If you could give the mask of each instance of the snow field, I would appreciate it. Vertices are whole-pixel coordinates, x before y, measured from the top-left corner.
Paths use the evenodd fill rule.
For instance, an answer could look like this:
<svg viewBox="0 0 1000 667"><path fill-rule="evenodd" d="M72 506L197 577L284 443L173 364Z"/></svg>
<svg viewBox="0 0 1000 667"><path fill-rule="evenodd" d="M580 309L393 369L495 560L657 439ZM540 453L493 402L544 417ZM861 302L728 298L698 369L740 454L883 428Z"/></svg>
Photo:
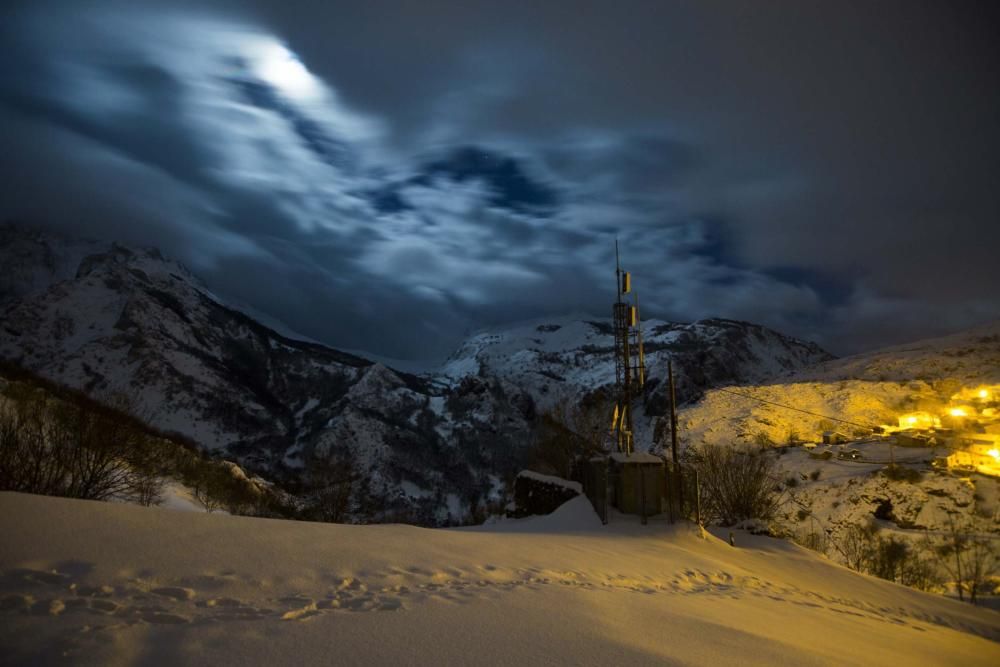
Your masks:
<svg viewBox="0 0 1000 667"><path fill-rule="evenodd" d="M786 542L737 533L737 549L686 526L652 522L647 527L617 515L603 528L583 497L570 501L551 516L472 529L433 530L397 525L363 526L316 524L180 512L5 493L0 496L0 653L12 664L350 664L899 664L993 665L1000 661L1000 614L858 575Z"/></svg>

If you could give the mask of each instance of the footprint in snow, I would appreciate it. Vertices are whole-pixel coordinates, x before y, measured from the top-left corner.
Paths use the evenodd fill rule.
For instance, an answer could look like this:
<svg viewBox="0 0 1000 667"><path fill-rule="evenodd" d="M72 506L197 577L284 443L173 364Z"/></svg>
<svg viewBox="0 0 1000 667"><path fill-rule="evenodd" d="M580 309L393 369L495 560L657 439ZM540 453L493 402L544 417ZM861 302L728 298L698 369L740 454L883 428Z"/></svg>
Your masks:
<svg viewBox="0 0 1000 667"><path fill-rule="evenodd" d="M151 590L152 593L157 595L174 599L180 601L185 601L192 600L195 596L195 592L193 589L181 587L160 587Z"/></svg>

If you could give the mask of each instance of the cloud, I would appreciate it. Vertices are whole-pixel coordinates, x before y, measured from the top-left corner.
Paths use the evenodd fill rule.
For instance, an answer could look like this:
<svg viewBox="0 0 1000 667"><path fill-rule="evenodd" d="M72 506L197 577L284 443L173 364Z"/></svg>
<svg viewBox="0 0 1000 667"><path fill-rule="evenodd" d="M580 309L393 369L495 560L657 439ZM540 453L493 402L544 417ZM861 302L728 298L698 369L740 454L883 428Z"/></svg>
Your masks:
<svg viewBox="0 0 1000 667"><path fill-rule="evenodd" d="M217 291L284 320L293 328L330 344L400 357L447 355L465 331L510 320L576 311L605 314L614 289L609 278L616 237L640 291L644 315L678 319L724 316L758 321L846 352L1000 317L992 266L1000 238L1000 192L994 187L1000 103L982 63L997 50L984 21L969 9L847 6L836 12L792 3L747 10L721 5L641 4L624 11L605 3L504 7L489 3L337 3L322 7L248 0L203 7L195 3L24 3L12 6L0 32L9 52L0 67L0 214L161 248L194 266Z"/></svg>

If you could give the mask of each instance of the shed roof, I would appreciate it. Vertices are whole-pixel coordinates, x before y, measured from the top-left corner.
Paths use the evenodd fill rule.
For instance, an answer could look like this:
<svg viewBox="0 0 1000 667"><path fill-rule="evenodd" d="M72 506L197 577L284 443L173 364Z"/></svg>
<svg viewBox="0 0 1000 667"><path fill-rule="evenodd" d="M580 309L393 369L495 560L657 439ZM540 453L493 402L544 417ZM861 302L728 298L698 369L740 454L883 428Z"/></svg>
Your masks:
<svg viewBox="0 0 1000 667"><path fill-rule="evenodd" d="M642 452L636 452L629 455L620 452L616 452L609 455L610 459L616 462L625 463L638 463L659 464L663 464L663 459L655 455Z"/></svg>

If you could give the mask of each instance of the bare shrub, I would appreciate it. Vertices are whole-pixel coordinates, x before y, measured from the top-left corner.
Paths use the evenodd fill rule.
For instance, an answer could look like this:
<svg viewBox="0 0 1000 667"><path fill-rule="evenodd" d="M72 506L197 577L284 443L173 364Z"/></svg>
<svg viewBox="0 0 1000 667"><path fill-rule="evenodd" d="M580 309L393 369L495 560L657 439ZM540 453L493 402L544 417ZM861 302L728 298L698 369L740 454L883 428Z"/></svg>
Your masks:
<svg viewBox="0 0 1000 667"><path fill-rule="evenodd" d="M142 463L148 456L146 434L111 410L100 410L76 403L50 399L42 392L20 386L0 402L0 489L94 500L137 496L152 503L156 495L156 483L149 478L153 471Z"/></svg>
<svg viewBox="0 0 1000 667"><path fill-rule="evenodd" d="M49 446L45 399L39 393L26 391L22 389L16 399L4 399L0 405L0 489L21 492L55 495L63 495L65 471L62 453Z"/></svg>
<svg viewBox="0 0 1000 667"><path fill-rule="evenodd" d="M697 472L700 485L703 518L708 522L729 526L745 520L754 519L765 521L772 519L777 511L778 497L774 490L778 480L775 460L766 450L749 446L704 446L696 450L689 449L688 461Z"/></svg>
<svg viewBox="0 0 1000 667"><path fill-rule="evenodd" d="M859 524L852 524L840 533L839 540L832 542L835 549L841 553L845 560L845 564L851 569L861 572L869 572L875 558L877 535L879 529L877 524L872 521L866 521Z"/></svg>
<svg viewBox="0 0 1000 667"><path fill-rule="evenodd" d="M221 472L216 465L206 465L197 469L188 482L191 486L195 499L202 505L207 512L212 512L222 507L224 498L220 488Z"/></svg>
<svg viewBox="0 0 1000 667"><path fill-rule="evenodd" d="M841 532L838 539L830 543L843 557L847 566L854 570L923 590L932 590L941 585L937 567L931 558L932 552L922 544L914 544L897 536L883 534L875 520L869 520L859 524L852 524Z"/></svg>
<svg viewBox="0 0 1000 667"><path fill-rule="evenodd" d="M253 513L271 516L294 516L298 510L279 493L272 493L231 470L232 464L219 464L198 453L195 443L176 434L159 433L145 423L128 397L122 394L104 396L101 404L82 393L59 386L0 360L0 376L13 379L0 390L0 490L5 490L97 500L128 499L147 506L161 503L166 478L177 478L194 488L196 497L209 511L224 507L234 513Z"/></svg>
<svg viewBox="0 0 1000 667"><path fill-rule="evenodd" d="M357 480L357 476L351 460L317 456L310 459L307 469L307 483L311 500L311 514L320 521L333 522L341 522L347 519L350 510L351 494Z"/></svg>

